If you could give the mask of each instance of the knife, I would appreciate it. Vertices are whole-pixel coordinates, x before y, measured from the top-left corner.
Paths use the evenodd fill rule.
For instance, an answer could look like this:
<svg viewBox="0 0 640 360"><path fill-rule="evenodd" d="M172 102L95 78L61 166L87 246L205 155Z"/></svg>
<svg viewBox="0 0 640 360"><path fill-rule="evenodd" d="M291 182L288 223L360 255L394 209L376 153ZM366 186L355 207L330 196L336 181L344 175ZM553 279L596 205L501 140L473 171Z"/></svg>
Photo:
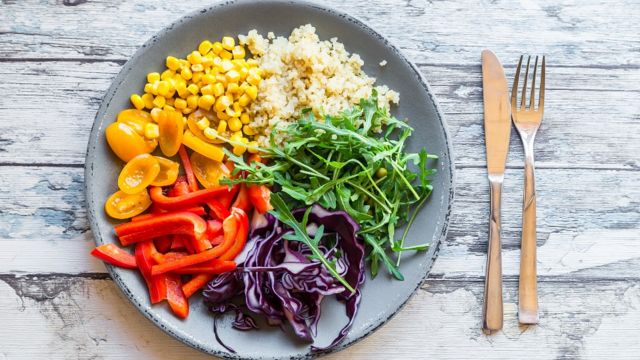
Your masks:
<svg viewBox="0 0 640 360"><path fill-rule="evenodd" d="M503 325L502 273L501 266L501 242L500 238L501 224L501 195L510 136L511 124L511 112L508 88L502 65L494 53L489 50L483 50L482 55L484 118L485 137L488 177L490 184L490 195L491 199L489 237L485 281L483 313L483 330L488 333L500 330Z"/></svg>

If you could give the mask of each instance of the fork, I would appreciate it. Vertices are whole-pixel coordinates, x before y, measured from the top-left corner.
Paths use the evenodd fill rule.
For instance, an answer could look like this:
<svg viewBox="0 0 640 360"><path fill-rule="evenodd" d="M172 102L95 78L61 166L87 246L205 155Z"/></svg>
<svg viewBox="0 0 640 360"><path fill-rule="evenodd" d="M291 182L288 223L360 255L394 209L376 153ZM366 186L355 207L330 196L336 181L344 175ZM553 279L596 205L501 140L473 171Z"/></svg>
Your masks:
<svg viewBox="0 0 640 360"><path fill-rule="evenodd" d="M536 256L537 245L536 222L536 205L534 167L534 157L533 146L535 137L542 121L544 109L545 77L545 56L542 57L541 71L537 109L535 105L536 72L538 65L538 56L535 57L531 82L529 105L526 107L527 87L531 57L530 55L527 60L520 102L520 106L517 106L517 99L520 74L524 56L521 56L517 67L511 95L512 119L523 143L525 158L525 183L523 199L523 209L520 270L519 281L519 299L518 318L520 324L537 324L539 320L538 310Z"/></svg>

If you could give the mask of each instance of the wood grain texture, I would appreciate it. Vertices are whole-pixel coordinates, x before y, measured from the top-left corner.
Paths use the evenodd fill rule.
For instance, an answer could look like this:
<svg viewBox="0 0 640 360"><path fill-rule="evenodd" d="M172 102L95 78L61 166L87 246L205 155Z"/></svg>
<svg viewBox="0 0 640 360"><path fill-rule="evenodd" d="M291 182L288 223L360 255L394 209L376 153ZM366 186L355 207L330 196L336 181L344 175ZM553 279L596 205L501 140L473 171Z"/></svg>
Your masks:
<svg viewBox="0 0 640 360"><path fill-rule="evenodd" d="M426 284L395 319L363 341L329 359L422 359L427 354L434 359L489 358L577 359L638 358L640 325L640 180L640 57L640 7L634 0L488 1L375 0L366 2L331 0L323 2L360 18L387 37L417 63L430 84L445 114L454 143L457 172L456 197L448 236ZM138 359L209 358L168 337L137 313L106 275L104 265L87 255L93 244L87 222L83 193L83 164L89 130L106 89L129 56L156 31L189 12L212 3L204 0L164 1L0 0L0 184L0 325L0 359L72 359L77 358ZM503 269L505 276L505 330L488 338L479 331L487 232L488 196L483 139L481 74L478 55L485 46L498 54L510 79L520 52L548 55L546 113L536 143L541 325L522 329L516 323L516 299L522 187L522 146L513 131L503 198Z"/></svg>

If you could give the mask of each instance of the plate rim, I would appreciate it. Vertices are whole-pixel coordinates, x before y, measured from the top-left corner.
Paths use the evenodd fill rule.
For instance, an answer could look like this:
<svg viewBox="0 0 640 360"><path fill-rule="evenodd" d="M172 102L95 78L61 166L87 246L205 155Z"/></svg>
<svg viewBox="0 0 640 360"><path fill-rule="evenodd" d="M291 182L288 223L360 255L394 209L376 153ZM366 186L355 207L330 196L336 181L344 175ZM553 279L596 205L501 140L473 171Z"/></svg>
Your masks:
<svg viewBox="0 0 640 360"><path fill-rule="evenodd" d="M445 210L440 234L433 234L436 238L432 244L435 249L421 278L405 301L393 312L355 339L343 342L331 349L308 353L300 356L288 357L292 359L300 359L313 358L340 351L361 341L387 323L402 310L426 280L440 249L441 244L447 236L455 195L456 174L455 167L455 160L450 132L442 110L429 84L413 61L391 42L372 27L357 17L340 10L316 2L305 0L298 1L284 0L267 0L262 3L287 4L293 6L307 7L322 11L330 16L337 16L351 22L382 42L394 52L412 71L434 105L436 118L441 128L449 161L447 167L443 169L449 173L449 191L447 197L448 205ZM123 65L107 90L96 113L89 136L84 166L84 191L87 216L93 240L97 246L104 243L95 214L96 205L91 195L93 191L93 183L86 180L92 178L95 153L100 130L100 120L109 106L117 90L131 69L131 63L141 57L147 47L151 45L159 38L179 25L205 13L214 12L218 9L236 4L252 3L252 0L230 0L199 8L186 14L159 30L143 43ZM250 359L233 353L206 348L191 340L186 332L181 330L176 331L171 327L165 326L158 315L144 309L145 305L137 301L124 281L111 265L104 263L112 280L117 284L118 288L143 316L170 336L191 347L207 354L227 359ZM265 360L270 357L260 357Z"/></svg>

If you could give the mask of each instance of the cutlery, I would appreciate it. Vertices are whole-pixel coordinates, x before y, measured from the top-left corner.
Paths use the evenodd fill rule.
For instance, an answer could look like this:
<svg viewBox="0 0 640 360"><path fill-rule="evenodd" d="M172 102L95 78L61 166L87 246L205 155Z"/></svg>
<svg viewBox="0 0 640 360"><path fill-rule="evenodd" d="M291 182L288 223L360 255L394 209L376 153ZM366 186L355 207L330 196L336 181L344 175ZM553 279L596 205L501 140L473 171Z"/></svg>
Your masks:
<svg viewBox="0 0 640 360"><path fill-rule="evenodd" d="M526 105L527 85L531 55L527 60L521 94L520 107L517 106L517 99L520 73L522 69L523 56L521 56L518 65L513 84L511 96L512 118L523 144L525 156L525 171L523 204L520 271L519 280L519 298L518 319L521 324L537 324L539 320L538 310L537 289L536 254L537 246L536 223L536 203L534 169L534 159L533 144L543 116L544 106L545 78L545 56L542 60L537 109L535 105L535 90L536 72L538 65L538 56L535 56L528 108Z"/></svg>
<svg viewBox="0 0 640 360"><path fill-rule="evenodd" d="M483 310L483 329L487 334L502 329L503 320L502 278L501 261L501 242L500 238L501 224L501 195L511 128L511 113L507 83L503 68L495 54L485 49L482 53L482 63L485 137L487 161L488 178L490 183L490 221Z"/></svg>

